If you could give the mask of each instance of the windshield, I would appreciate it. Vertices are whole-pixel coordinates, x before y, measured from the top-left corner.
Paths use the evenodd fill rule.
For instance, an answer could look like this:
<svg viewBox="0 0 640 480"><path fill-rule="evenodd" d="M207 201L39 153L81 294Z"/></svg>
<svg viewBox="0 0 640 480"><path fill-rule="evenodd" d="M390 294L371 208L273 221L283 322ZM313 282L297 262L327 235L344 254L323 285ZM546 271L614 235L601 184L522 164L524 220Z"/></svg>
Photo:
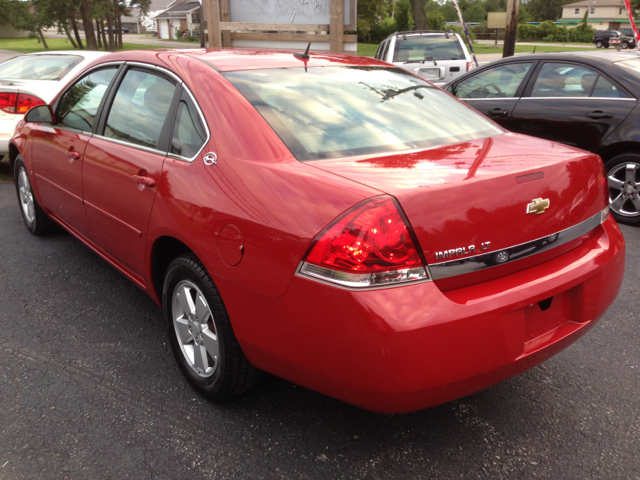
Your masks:
<svg viewBox="0 0 640 480"><path fill-rule="evenodd" d="M465 56L458 38L454 35L450 34L448 38L444 34L440 35L409 36L405 38L401 36L396 36L396 41L393 62L422 61L426 59L431 60L464 60Z"/></svg>
<svg viewBox="0 0 640 480"><path fill-rule="evenodd" d="M26 55L11 59L0 64L0 79L27 80L59 80L65 76L68 72L82 61L84 57L73 55Z"/></svg>
<svg viewBox="0 0 640 480"><path fill-rule="evenodd" d="M304 68L241 71L224 74L254 106L281 138L295 157L302 161L398 151L457 143L502 134L503 130L465 105L439 89L399 68L359 67L314 67L305 72Z"/></svg>

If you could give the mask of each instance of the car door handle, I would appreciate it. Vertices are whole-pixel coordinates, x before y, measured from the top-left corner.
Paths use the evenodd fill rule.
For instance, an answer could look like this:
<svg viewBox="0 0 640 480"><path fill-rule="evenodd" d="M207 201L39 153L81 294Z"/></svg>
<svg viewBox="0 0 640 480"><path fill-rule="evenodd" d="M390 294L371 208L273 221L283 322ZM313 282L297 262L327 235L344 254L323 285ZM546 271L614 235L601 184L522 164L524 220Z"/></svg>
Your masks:
<svg viewBox="0 0 640 480"><path fill-rule="evenodd" d="M75 151L66 151L65 154L70 162L75 161L73 160L78 160L80 159L82 155L79 152Z"/></svg>
<svg viewBox="0 0 640 480"><path fill-rule="evenodd" d="M601 112L603 111L597 110L599 111L595 111L586 113L586 116L590 118L598 119L607 118L612 118L613 116L612 114Z"/></svg>
<svg viewBox="0 0 640 480"><path fill-rule="evenodd" d="M149 187L153 187L156 185L156 181L152 178L150 177L137 175L133 175L133 178L136 183Z"/></svg>
<svg viewBox="0 0 640 480"><path fill-rule="evenodd" d="M489 111L488 110L488 114L494 116L506 116L508 115L508 111L501 109L503 108L497 107L493 109Z"/></svg>

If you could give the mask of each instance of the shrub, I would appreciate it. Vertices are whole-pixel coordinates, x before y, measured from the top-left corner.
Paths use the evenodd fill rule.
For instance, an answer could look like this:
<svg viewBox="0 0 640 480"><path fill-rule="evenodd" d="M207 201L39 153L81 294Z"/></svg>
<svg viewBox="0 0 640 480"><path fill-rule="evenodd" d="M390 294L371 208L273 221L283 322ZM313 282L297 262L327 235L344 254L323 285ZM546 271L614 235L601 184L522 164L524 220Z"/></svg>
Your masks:
<svg viewBox="0 0 640 480"><path fill-rule="evenodd" d="M517 41L526 41L539 40L541 37L540 31L540 27L536 25L519 24L517 28Z"/></svg>
<svg viewBox="0 0 640 480"><path fill-rule="evenodd" d="M543 22L539 25L540 37L541 37L544 42L544 38L550 35L553 36L556 32L558 27L557 27L553 21L548 20Z"/></svg>
<svg viewBox="0 0 640 480"><path fill-rule="evenodd" d="M544 42L553 42L554 40L554 35L548 35L540 39Z"/></svg>

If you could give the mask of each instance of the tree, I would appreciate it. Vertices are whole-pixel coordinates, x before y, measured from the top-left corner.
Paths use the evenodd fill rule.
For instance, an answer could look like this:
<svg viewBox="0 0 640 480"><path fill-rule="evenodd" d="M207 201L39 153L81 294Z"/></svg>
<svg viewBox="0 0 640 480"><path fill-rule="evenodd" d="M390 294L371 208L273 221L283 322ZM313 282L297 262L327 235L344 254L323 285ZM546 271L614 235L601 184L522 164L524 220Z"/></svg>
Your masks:
<svg viewBox="0 0 640 480"><path fill-rule="evenodd" d="M414 21L414 26L415 30L428 30L429 26L425 12L423 0L409 0L411 5L411 9Z"/></svg>

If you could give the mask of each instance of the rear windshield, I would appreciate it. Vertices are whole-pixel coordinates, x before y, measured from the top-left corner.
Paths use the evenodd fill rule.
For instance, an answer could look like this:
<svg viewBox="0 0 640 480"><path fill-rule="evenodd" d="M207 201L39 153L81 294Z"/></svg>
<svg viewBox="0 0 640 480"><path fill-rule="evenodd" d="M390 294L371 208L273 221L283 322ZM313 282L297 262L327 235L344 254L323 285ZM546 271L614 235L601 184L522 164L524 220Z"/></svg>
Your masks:
<svg viewBox="0 0 640 480"><path fill-rule="evenodd" d="M396 36L396 41L393 62L400 62L430 60L464 60L466 59L459 40L455 35L449 35L448 39L444 34L440 35L410 36L405 38L401 36Z"/></svg>
<svg viewBox="0 0 640 480"><path fill-rule="evenodd" d="M64 77L67 73L82 61L84 57L73 55L27 55L14 58L0 64L0 79L27 80L59 80Z"/></svg>
<svg viewBox="0 0 640 480"><path fill-rule="evenodd" d="M260 113L281 138L296 158L302 161L409 150L463 142L501 134L503 130L465 105L439 89L399 68L359 67L314 67L307 70L303 68L241 71L225 73L225 77L235 85Z"/></svg>

